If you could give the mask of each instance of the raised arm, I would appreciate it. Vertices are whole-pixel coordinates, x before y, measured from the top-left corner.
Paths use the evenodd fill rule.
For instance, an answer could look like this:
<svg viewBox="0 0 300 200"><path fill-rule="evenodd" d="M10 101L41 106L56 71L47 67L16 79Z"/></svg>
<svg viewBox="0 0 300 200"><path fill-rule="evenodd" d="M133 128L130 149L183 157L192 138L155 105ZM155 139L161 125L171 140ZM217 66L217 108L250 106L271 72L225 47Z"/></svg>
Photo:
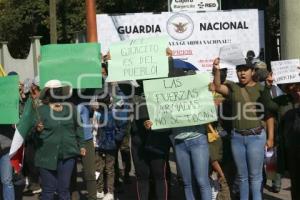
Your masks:
<svg viewBox="0 0 300 200"><path fill-rule="evenodd" d="M221 59L217 58L214 61L213 65L214 81L215 91L225 96L227 96L229 93L229 89L226 85L222 84L221 85L220 68L219 64L220 60Z"/></svg>

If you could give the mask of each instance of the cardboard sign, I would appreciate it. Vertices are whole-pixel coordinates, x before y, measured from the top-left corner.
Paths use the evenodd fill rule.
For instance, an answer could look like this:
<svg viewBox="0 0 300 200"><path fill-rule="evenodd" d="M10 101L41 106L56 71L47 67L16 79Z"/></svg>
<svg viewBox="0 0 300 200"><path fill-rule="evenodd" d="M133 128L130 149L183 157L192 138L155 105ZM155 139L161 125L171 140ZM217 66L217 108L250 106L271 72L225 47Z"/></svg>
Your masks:
<svg viewBox="0 0 300 200"><path fill-rule="evenodd" d="M150 119L153 123L152 129L159 129L179 127L198 125L207 123L218 120L212 94L208 89L209 80L210 78L208 73L203 73L201 74L163 79L149 80L143 82L147 106Z"/></svg>
<svg viewBox="0 0 300 200"><path fill-rule="evenodd" d="M0 95L0 124L15 124L18 122L19 118L19 77L17 76L8 76L4 77L0 77L0 86L1 90Z"/></svg>
<svg viewBox="0 0 300 200"><path fill-rule="evenodd" d="M156 37L152 38L143 38L132 40L125 41L112 44L110 48L111 60L109 61L108 74L109 75L107 81L119 81L134 80L156 78L163 77L167 77L169 69L168 58L166 55L166 49L168 45L167 37Z"/></svg>
<svg viewBox="0 0 300 200"><path fill-rule="evenodd" d="M275 84L295 83L300 82L300 71L299 67L300 67L299 59L290 59L292 60L273 61L271 62L271 66L273 74L273 76Z"/></svg>
<svg viewBox="0 0 300 200"><path fill-rule="evenodd" d="M40 76L40 84L42 88L46 82L53 79L58 80L68 85L70 85L74 88L102 88L101 64L100 49L100 45L96 43L82 43L78 44L64 44L46 45L41 48Z"/></svg>
<svg viewBox="0 0 300 200"><path fill-rule="evenodd" d="M220 62L220 68L235 68L237 65L246 64L245 57L243 54L239 44L232 44L230 45L226 45L220 48L220 56L219 54Z"/></svg>

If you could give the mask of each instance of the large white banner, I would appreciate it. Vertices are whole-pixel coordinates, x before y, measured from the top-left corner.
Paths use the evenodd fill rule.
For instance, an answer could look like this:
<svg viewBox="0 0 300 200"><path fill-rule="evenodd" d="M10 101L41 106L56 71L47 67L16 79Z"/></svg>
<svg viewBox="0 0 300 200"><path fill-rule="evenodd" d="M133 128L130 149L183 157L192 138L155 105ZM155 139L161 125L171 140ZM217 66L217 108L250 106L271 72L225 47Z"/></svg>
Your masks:
<svg viewBox="0 0 300 200"><path fill-rule="evenodd" d="M220 11L213 12L197 13L192 12L188 13L171 13L167 12L158 14L150 13L140 13L120 15L109 15L105 14L97 15L98 41L101 43L102 53L106 54L109 49L109 45L113 42L122 40L165 35L169 36L169 46L173 51L173 57L187 61L193 64L201 71L207 71L211 70L213 59L219 56L219 51L222 46L233 44L239 45L245 57L248 50L253 50L257 57L264 47L263 24L258 23L263 22L263 18L260 18L259 11L254 9L248 10Z"/></svg>

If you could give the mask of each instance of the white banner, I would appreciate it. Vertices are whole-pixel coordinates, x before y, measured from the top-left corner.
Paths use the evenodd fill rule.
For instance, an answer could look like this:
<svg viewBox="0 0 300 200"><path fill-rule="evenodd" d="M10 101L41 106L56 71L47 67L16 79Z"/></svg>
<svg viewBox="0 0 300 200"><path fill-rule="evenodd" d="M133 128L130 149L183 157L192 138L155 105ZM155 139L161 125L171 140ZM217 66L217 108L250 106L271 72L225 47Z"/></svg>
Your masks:
<svg viewBox="0 0 300 200"><path fill-rule="evenodd" d="M300 71L299 66L300 68L300 63L299 59L290 59L292 60L273 61L271 63L272 72L273 72L274 81L276 84L295 83L300 82Z"/></svg>
<svg viewBox="0 0 300 200"><path fill-rule="evenodd" d="M238 44L245 57L248 50L253 50L257 57L264 46L263 25L258 22L263 22L263 18L259 17L259 11L254 9L247 10L223 11L199 13L169 13L167 12L158 14L150 13L140 13L121 15L115 15L111 16L105 14L97 15L98 40L101 44L103 54L107 53L109 49L109 45L113 42L122 40L165 35L169 35L169 46L173 51L173 57L177 59L181 59L191 63L202 71L210 71L212 67L213 59L219 56L219 51L222 46L233 44Z"/></svg>

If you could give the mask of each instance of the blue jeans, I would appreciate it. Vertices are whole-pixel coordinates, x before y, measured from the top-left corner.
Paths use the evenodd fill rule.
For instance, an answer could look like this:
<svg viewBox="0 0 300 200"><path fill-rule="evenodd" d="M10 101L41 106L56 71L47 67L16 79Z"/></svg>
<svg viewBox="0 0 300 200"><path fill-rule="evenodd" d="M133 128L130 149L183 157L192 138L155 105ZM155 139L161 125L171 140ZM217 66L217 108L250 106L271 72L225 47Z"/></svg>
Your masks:
<svg viewBox="0 0 300 200"><path fill-rule="evenodd" d="M12 180L12 168L10 162L9 154L8 153L0 157L0 171L1 181L3 189L3 199L8 200L13 200L15 199L14 186Z"/></svg>
<svg viewBox="0 0 300 200"><path fill-rule="evenodd" d="M75 161L74 157L70 159L65 160L61 161L58 161L57 170L49 170L44 168L40 168L40 173L42 189L42 193L41 200L53 200L54 198L54 193L57 192L60 200L70 200L70 193L69 189L71 177L75 162Z"/></svg>
<svg viewBox="0 0 300 200"><path fill-rule="evenodd" d="M266 134L263 129L260 135L255 135L243 136L233 131L231 141L231 146L234 160L237 168L239 185L240 195L240 200L249 200L249 182L250 184L251 192L253 200L262 200L261 188L263 177L262 172L264 160L264 149L266 142Z"/></svg>
<svg viewBox="0 0 300 200"><path fill-rule="evenodd" d="M193 177L195 177L200 193L201 191L201 196L202 200L212 200L212 193L209 178L209 151L208 147L207 136L203 134L199 134L201 135L193 139L186 139L182 141L175 141L175 151L177 163L183 179L184 185L185 195L186 199L191 200L195 200L192 183Z"/></svg>
<svg viewBox="0 0 300 200"><path fill-rule="evenodd" d="M93 138L92 131L92 126L90 122L90 115L89 110L84 104L81 104L77 105L77 111L80 115L80 118L83 126L84 138L86 141L91 139Z"/></svg>

